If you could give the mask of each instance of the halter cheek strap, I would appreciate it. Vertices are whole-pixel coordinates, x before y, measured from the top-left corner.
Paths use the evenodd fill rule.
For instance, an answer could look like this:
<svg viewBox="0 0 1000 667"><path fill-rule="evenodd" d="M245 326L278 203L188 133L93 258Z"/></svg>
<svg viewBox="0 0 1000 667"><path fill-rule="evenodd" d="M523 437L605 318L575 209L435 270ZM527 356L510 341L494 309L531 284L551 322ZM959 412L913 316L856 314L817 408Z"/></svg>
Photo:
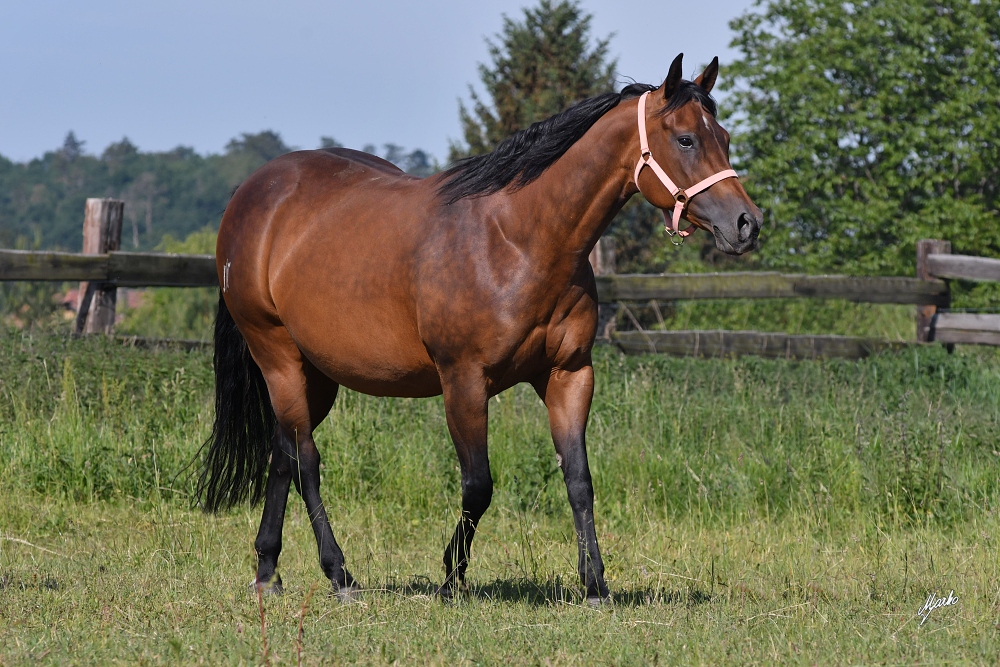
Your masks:
<svg viewBox="0 0 1000 667"><path fill-rule="evenodd" d="M695 230L694 225L683 230L679 229L680 220L691 197L728 178L738 178L738 174L732 169L723 170L699 182L685 190L677 186L655 160L652 156L648 144L645 122L645 101L649 93L645 92L640 96L638 104L638 124L641 155L634 172L634 182L639 187L638 179L643 167L649 167L671 194L675 201L671 220L668 222L664 212L665 229L669 235L677 235L682 238L691 234Z"/></svg>

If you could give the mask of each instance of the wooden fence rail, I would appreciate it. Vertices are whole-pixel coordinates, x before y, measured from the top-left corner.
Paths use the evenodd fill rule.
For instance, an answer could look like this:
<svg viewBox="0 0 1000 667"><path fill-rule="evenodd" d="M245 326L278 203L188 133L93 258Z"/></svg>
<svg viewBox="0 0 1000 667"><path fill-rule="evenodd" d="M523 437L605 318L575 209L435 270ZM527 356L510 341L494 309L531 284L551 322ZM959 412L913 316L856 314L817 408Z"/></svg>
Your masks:
<svg viewBox="0 0 1000 667"><path fill-rule="evenodd" d="M107 283L116 286L166 286L179 287L218 286L217 269L214 255L195 255L117 252L93 255L56 252L37 252L10 250L0 250L0 280L31 281L94 281Z"/></svg>
<svg viewBox="0 0 1000 667"><path fill-rule="evenodd" d="M933 326L933 340L940 343L951 344L959 343L968 344L979 344L1000 346L1000 314L946 313L937 313L934 319Z"/></svg>
<svg viewBox="0 0 1000 667"><path fill-rule="evenodd" d="M602 304L628 301L712 299L827 298L843 299L856 302L907 304L948 305L949 289L944 281L902 277L860 277L837 275L784 274L767 272L736 272L728 273L643 275L639 274L610 275L597 277L599 299Z"/></svg>
<svg viewBox="0 0 1000 667"><path fill-rule="evenodd" d="M1000 282L1000 259L980 257L932 253L927 256L926 260L929 273L939 278L968 280L973 281L989 281Z"/></svg>

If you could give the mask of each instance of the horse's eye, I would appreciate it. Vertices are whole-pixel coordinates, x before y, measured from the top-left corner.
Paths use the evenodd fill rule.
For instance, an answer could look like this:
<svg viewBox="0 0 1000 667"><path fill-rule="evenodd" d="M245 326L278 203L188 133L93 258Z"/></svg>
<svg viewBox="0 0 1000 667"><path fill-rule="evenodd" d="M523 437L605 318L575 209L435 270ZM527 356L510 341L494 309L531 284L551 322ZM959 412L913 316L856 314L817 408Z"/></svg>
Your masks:
<svg viewBox="0 0 1000 667"><path fill-rule="evenodd" d="M682 136L678 138L679 145L683 148L693 148L694 144L693 140L687 136Z"/></svg>

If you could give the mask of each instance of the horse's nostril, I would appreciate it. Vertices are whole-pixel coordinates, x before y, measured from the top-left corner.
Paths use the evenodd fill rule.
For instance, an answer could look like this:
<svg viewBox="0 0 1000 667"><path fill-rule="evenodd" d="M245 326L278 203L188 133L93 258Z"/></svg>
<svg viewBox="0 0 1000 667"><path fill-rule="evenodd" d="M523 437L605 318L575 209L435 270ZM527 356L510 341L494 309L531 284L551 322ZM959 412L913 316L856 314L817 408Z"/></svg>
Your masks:
<svg viewBox="0 0 1000 667"><path fill-rule="evenodd" d="M738 237L740 241L746 241L751 234L752 226L751 220L747 213L742 213L739 218L737 223L738 233Z"/></svg>
<svg viewBox="0 0 1000 667"><path fill-rule="evenodd" d="M742 212L737 221L737 233L739 242L745 242L756 237L760 230L760 220L755 216L747 212Z"/></svg>

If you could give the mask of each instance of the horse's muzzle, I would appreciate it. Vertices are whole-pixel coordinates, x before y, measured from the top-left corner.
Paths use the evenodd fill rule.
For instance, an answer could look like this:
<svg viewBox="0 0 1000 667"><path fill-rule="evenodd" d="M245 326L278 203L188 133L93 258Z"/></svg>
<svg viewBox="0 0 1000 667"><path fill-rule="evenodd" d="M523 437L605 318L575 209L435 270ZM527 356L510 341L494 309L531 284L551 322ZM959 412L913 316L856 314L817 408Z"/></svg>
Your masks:
<svg viewBox="0 0 1000 667"><path fill-rule="evenodd" d="M758 238L761 227L761 216L744 210L739 216L734 226L735 234L726 234L717 225L713 225L712 230L715 237L717 247L728 254L737 255L743 254L758 247Z"/></svg>

